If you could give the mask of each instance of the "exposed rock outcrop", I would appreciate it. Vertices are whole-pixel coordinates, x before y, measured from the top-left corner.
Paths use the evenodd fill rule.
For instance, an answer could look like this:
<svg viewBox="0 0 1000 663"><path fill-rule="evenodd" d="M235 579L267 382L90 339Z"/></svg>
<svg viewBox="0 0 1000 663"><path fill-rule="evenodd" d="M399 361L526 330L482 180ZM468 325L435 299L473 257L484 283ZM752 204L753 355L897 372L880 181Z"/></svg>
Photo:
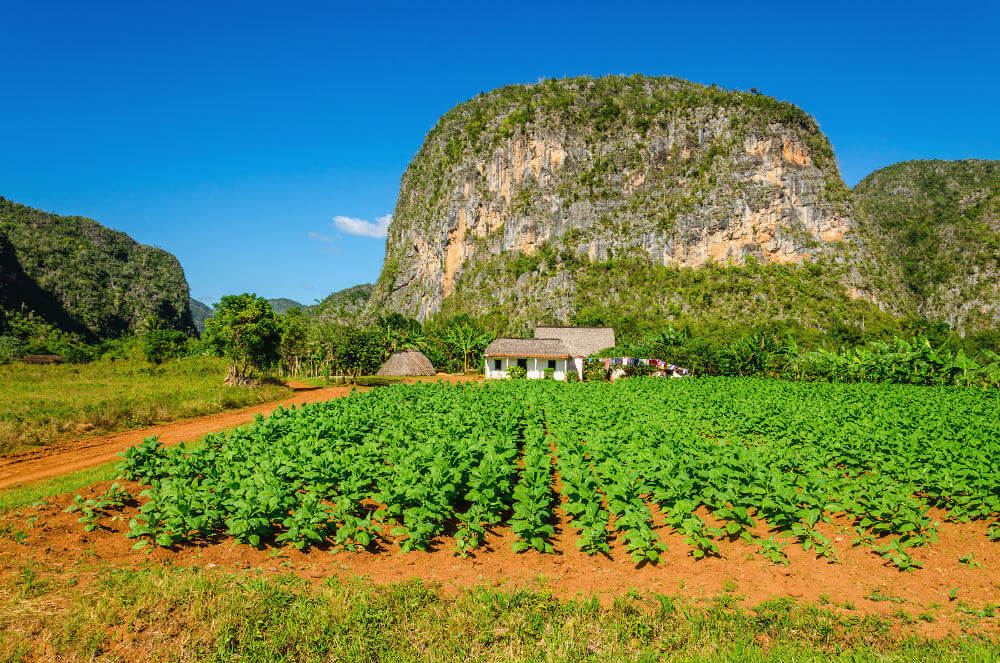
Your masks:
<svg viewBox="0 0 1000 663"><path fill-rule="evenodd" d="M424 319L440 311L483 313L507 310L533 322L569 320L573 314L581 269L626 258L666 267L700 267L710 262L743 266L748 259L769 264L797 265L809 260L838 267L845 297L877 299L862 270L851 268L844 261L866 253L851 215L850 197L838 173L830 145L812 118L792 105L757 94L733 92L674 79L637 77L572 78L504 88L482 95L449 111L431 132L405 174L388 238L385 265L368 308L393 310Z"/></svg>

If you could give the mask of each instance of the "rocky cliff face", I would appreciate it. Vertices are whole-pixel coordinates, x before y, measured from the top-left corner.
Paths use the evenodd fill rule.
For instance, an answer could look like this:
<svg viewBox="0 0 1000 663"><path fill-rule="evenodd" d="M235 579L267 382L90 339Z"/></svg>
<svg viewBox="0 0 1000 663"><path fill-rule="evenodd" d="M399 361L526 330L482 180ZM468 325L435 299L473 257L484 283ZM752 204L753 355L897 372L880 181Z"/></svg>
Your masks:
<svg viewBox="0 0 1000 663"><path fill-rule="evenodd" d="M871 242L883 244L899 267L903 282L919 313L927 317L944 321L962 333L983 330L1000 325L1000 161L972 160L956 161L920 160L895 164L872 173L855 187L856 214Z"/></svg>
<svg viewBox="0 0 1000 663"><path fill-rule="evenodd" d="M792 105L758 94L725 91L670 78L607 77L599 79L579 78L508 87L484 94L449 111L428 135L418 155L406 171L388 238L385 266L368 306L399 311L423 319L438 312L508 313L532 322L569 322L579 305L580 282L591 268L624 259L667 268L702 267L705 263L799 265L807 261L824 263L841 271L847 297L871 297L861 273L844 265L846 256L864 252L852 220L849 196L837 170L830 145L812 118Z"/></svg>

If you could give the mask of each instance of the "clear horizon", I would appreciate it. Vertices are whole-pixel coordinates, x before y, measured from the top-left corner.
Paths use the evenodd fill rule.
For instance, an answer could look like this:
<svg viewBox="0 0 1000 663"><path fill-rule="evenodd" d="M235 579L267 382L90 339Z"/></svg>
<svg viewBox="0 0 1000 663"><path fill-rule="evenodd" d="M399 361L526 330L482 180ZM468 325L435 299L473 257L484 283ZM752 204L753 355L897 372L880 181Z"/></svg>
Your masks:
<svg viewBox="0 0 1000 663"><path fill-rule="evenodd" d="M500 13L467 6L384 4L368 9L305 5L274 10L262 2L206 6L179 2L166 6L6 2L0 34L0 133L7 157L0 164L0 196L58 214L85 216L178 256L195 298L212 305L223 294L247 291L309 304L332 292L377 278L384 252L384 233L403 171L436 120L455 104L498 86L566 76L642 73L761 92L794 103L814 116L832 143L849 187L876 169L909 159L1000 159L1000 74L1000 8L977 3L840 3L833 8L787 3L716 3L712 16L689 6L578 4L567 10L525 3L507 3Z"/></svg>

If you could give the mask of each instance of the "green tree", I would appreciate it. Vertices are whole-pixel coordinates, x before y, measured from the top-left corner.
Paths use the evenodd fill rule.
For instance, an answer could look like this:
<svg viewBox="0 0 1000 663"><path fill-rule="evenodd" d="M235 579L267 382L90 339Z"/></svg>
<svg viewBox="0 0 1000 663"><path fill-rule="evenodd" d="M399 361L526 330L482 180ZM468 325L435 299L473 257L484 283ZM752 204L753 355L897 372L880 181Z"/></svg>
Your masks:
<svg viewBox="0 0 1000 663"><path fill-rule="evenodd" d="M16 337L9 335L0 335L0 363L11 362L23 357L26 353L24 344Z"/></svg>
<svg viewBox="0 0 1000 663"><path fill-rule="evenodd" d="M226 384L247 384L251 382L253 371L269 366L279 357L281 334L270 305L266 300L253 294L245 294L224 296L216 307L216 314L207 321L203 337L209 347L218 354L229 358L231 362L226 380Z"/></svg>
<svg viewBox="0 0 1000 663"><path fill-rule="evenodd" d="M155 316L149 315L140 325L141 349L146 360L155 364L161 364L164 360L182 356L185 352L187 340L186 335L179 331L166 328L163 322Z"/></svg>
<svg viewBox="0 0 1000 663"><path fill-rule="evenodd" d="M385 352L386 356L399 350L418 347L422 336L421 324L415 319L406 317L398 313L392 313L386 316L379 316L376 321L375 329L383 337L386 347Z"/></svg>
<svg viewBox="0 0 1000 663"><path fill-rule="evenodd" d="M495 336L492 332L486 331L473 319L465 315L455 316L455 317L448 321L438 334L439 341L447 346L449 355L461 360L463 372L468 370L470 358L481 354L485 348Z"/></svg>
<svg viewBox="0 0 1000 663"><path fill-rule="evenodd" d="M350 329L341 338L337 348L337 362L341 369L352 377L352 382L356 383L358 375L376 373L384 358L385 345L382 337L376 330Z"/></svg>
<svg viewBox="0 0 1000 663"><path fill-rule="evenodd" d="M141 346L145 359L152 363L159 364L166 360L183 356L186 348L187 338L183 333L175 330L158 329L148 331L143 335Z"/></svg>
<svg viewBox="0 0 1000 663"><path fill-rule="evenodd" d="M292 374L298 374L301 369L302 360L308 356L309 350L309 326L308 321L301 309L294 308L281 315L277 316L277 323L281 331L280 346L281 359L286 369Z"/></svg>

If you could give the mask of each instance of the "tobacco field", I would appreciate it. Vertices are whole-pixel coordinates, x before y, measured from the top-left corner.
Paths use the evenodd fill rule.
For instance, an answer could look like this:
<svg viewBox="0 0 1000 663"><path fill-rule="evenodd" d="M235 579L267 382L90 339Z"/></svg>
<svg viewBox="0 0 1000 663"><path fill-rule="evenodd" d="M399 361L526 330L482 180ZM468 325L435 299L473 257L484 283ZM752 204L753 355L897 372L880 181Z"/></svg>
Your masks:
<svg viewBox="0 0 1000 663"><path fill-rule="evenodd" d="M834 518L855 528L855 541L904 571L920 564L910 556L915 547L933 544L939 524L931 515L932 506L943 510L949 520L1000 520L1000 397L995 390L874 384L797 383L774 380L725 378L670 380L648 378L606 383L499 381L476 386L433 384L396 386L275 413L227 434L211 435L200 447L164 449L153 437L126 452L122 476L151 486L138 496L139 513L130 523L136 549L229 537L252 546L285 545L380 550L393 542L404 552L438 547L445 536L463 556L482 546L490 528L505 527L517 535L515 549L552 552L558 513L585 553L608 552L613 541L623 544L636 562L658 562L665 549L658 528L680 532L694 557L716 554L725 540L741 538L776 564L788 563L783 548L794 544L836 561L837 554L822 524ZM124 503L117 493L91 504L78 500L74 507L89 526ZM1000 523L988 535L1000 539Z"/></svg>

